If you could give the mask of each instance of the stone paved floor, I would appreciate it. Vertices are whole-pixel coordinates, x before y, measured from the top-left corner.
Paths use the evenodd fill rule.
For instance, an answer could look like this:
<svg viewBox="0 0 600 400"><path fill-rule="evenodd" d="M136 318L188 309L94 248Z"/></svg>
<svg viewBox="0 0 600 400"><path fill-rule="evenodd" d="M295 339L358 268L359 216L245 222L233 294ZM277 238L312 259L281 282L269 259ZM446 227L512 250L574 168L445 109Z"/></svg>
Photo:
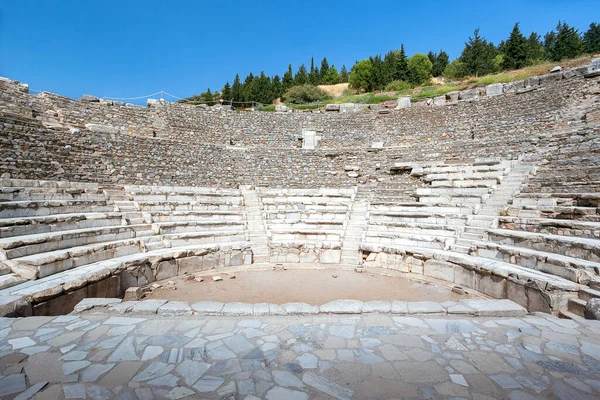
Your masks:
<svg viewBox="0 0 600 400"><path fill-rule="evenodd" d="M252 318L236 317L188 317L168 318L156 316L138 318L92 314L55 317L34 317L22 319L0 319L0 398L84 399L220 398L251 399L309 399L471 398L482 399L503 398L524 400L545 398L590 399L600 397L600 321L575 322L538 314L516 319L480 318L458 319L370 314L357 316L332 315Z"/></svg>

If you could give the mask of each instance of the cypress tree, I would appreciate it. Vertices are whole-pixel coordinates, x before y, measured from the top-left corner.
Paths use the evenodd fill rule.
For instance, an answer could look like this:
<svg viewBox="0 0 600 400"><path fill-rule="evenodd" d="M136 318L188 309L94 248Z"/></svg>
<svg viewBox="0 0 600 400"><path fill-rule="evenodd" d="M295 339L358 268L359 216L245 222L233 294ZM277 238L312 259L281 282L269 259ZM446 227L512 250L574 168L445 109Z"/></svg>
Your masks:
<svg viewBox="0 0 600 400"><path fill-rule="evenodd" d="M518 21L514 26L512 31L508 39L503 46L498 48L503 54L503 60L502 67L505 69L519 69L524 67L527 65L528 53L528 44L527 40L520 31Z"/></svg>
<svg viewBox="0 0 600 400"><path fill-rule="evenodd" d="M294 85L294 79L293 75L292 66L293 65L289 64L288 69L283 76L282 83L284 92L288 89Z"/></svg>
<svg viewBox="0 0 600 400"><path fill-rule="evenodd" d="M589 29L584 33L583 37L583 41L585 52L591 54L595 53L600 52L600 24L591 23Z"/></svg>
<svg viewBox="0 0 600 400"><path fill-rule="evenodd" d="M342 83L348 83L349 75L349 74L345 65L343 65L340 71L340 75Z"/></svg>
<svg viewBox="0 0 600 400"><path fill-rule="evenodd" d="M236 74L232 87L231 92L231 96L234 102L238 102L242 101L241 83L240 82L239 74Z"/></svg>

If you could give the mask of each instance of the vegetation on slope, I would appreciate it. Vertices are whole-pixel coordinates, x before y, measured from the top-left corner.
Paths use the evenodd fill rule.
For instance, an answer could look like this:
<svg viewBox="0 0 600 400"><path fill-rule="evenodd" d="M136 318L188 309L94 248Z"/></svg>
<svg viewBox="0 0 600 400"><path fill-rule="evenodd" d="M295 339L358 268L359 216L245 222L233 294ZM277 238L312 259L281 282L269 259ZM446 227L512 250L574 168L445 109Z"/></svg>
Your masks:
<svg viewBox="0 0 600 400"><path fill-rule="evenodd" d="M515 24L508 38L496 45L481 36L478 29L469 37L459 58L450 61L447 53L441 50L437 53L430 52L426 55L418 52L407 58L403 44L400 49L388 52L385 56L377 55L356 62L349 73L344 65L339 72L325 57L317 67L312 58L309 70L303 63L294 74L291 63L281 79L279 75L269 77L263 72L256 76L251 73L242 82L237 74L231 86L228 81L220 92L207 91L180 101L187 103L202 103L213 104L221 100L239 107L256 106L256 103L271 104L277 99L282 99L290 104L303 104L315 102L354 102L368 104L378 103L411 94L414 99L437 96L452 91L478 85L511 81L546 72L548 66L560 61L600 52L600 24L592 23L587 31L582 34L565 22L559 22L553 30L545 34L543 38L535 32L526 37L520 32L519 23ZM316 86L342 83L348 81L351 91L340 97L329 100ZM458 81L439 87L432 86L432 78L447 82ZM384 90L384 94L370 93Z"/></svg>

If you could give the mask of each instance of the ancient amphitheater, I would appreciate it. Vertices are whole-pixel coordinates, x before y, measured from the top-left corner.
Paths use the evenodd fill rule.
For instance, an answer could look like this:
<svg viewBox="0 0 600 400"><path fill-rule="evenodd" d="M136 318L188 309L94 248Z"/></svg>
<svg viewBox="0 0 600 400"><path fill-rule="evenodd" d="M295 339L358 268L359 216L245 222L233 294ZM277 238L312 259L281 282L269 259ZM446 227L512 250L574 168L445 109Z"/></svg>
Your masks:
<svg viewBox="0 0 600 400"><path fill-rule="evenodd" d="M205 107L151 100L146 107L103 101L88 95L77 101L50 93L29 94L27 84L0 79L0 398L139 398L336 399L407 398L597 398L600 394L600 322L600 229L600 58L585 66L511 83L453 93L417 104L401 98L396 109L343 105L320 112L236 112L221 106ZM354 295L327 301L251 302L250 293L266 299L269 276L292 277L298 271L321 273L319 280L304 278L283 284L327 294L345 273L359 280ZM426 288L417 296L399 299L367 289L367 278ZM236 285L252 274L263 274L248 292ZM204 297L219 284L227 301ZM164 286L192 295L194 301L184 301ZM224 282L212 282L215 275L225 276Z"/></svg>

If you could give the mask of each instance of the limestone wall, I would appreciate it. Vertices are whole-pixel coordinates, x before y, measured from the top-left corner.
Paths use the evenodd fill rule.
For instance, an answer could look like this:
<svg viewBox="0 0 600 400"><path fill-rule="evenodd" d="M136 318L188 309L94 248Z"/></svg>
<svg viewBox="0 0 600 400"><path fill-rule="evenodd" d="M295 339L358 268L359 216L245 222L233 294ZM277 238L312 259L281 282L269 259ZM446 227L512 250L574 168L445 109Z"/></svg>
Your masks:
<svg viewBox="0 0 600 400"><path fill-rule="evenodd" d="M569 161L569 148L574 142L564 140L565 136L591 129L599 121L595 116L600 108L598 86L600 78L573 77L547 81L518 94L514 92L440 106L419 106L383 114L375 112L340 113L289 113L243 112L173 103L154 102L150 107L128 106L120 103L79 101L47 93L31 96L23 85L10 81L0 81L0 138L2 155L0 173L16 178L49 179L64 179L87 182L208 186L236 186L242 184L278 187L345 187L376 180L391 180L390 169L395 163L440 160L471 160L485 158L515 159L523 156L535 160L543 160L558 147L562 149L554 158ZM301 150L301 133L303 129L315 130L322 138L316 150ZM85 126L91 123L109 127L106 134ZM356 167L358 176L351 178L345 166ZM371 149L373 142L385 142L382 149Z"/></svg>

